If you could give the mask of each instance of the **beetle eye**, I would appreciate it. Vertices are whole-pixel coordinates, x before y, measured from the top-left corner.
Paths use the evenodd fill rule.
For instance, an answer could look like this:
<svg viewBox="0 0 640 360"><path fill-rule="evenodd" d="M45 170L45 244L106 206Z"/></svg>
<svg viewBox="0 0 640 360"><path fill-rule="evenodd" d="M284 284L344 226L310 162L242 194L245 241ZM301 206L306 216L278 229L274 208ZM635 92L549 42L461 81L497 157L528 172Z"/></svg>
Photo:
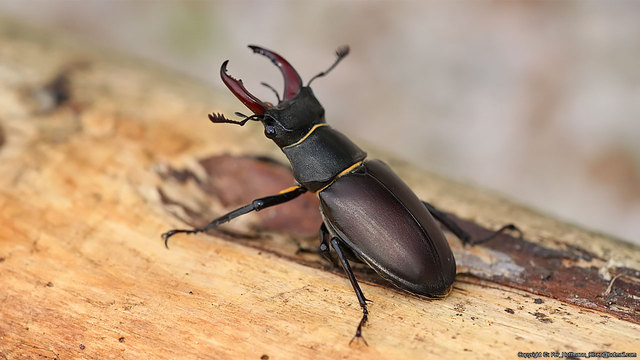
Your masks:
<svg viewBox="0 0 640 360"><path fill-rule="evenodd" d="M265 125L265 136L269 138L273 138L276 134L276 130L274 126L272 125Z"/></svg>

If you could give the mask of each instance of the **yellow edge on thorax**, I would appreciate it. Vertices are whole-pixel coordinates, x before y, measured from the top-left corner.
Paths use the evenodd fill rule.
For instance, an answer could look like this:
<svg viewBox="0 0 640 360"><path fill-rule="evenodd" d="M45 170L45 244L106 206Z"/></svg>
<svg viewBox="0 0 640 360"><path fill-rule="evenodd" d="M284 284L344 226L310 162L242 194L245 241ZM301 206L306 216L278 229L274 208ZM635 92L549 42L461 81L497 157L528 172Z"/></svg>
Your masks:
<svg viewBox="0 0 640 360"><path fill-rule="evenodd" d="M315 192L316 195L328 187L340 177L351 172L352 171L356 168L360 166L365 161L363 160L360 161L355 163L339 173L331 182Z"/></svg>
<svg viewBox="0 0 640 360"><path fill-rule="evenodd" d="M326 123L321 123L313 126L306 135L301 138L301 139L294 143L286 146L281 149L284 149L295 146L301 143L309 137L318 127L327 126L329 125Z"/></svg>

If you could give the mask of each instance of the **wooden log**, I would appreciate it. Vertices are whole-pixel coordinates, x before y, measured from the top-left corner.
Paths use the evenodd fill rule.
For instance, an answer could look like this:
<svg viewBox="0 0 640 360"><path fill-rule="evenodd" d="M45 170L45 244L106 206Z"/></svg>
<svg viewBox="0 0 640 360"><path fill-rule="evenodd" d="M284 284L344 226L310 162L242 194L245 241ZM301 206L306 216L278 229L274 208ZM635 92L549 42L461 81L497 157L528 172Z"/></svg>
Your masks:
<svg viewBox="0 0 640 360"><path fill-rule="evenodd" d="M341 271L319 260L315 254L298 253L299 247L313 248L319 220L313 196L239 219L222 230L197 236L176 236L166 250L159 235L170 228L198 224L256 197L266 195L293 184L280 152L263 136L260 127L212 126L206 119L206 113L238 108L233 97L222 89L215 90L150 65L79 44L59 35L42 33L2 18L0 25L0 266L0 359L200 358L227 359L358 358L515 358L531 352L638 352L640 348L640 253L637 247L554 220L490 194L413 169L410 165L370 151L388 161L421 197L446 210L477 237L510 221L525 231L524 240L504 235L482 246L464 248L456 238L447 234L457 256L459 274L453 291L445 300L429 300L395 290L362 266L356 271L370 304L370 320L363 331L370 345L349 342L361 315L354 293Z"/></svg>

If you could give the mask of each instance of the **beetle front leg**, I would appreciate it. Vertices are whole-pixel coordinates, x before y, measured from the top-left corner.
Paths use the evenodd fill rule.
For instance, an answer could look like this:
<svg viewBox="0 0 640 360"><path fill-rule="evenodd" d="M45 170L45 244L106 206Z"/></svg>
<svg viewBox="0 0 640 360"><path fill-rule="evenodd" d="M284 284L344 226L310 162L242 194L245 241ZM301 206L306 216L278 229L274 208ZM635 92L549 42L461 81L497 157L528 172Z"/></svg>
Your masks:
<svg viewBox="0 0 640 360"><path fill-rule="evenodd" d="M519 228L513 224L508 224L480 239L472 239L469 233L464 230L453 220L449 217L447 213L436 208L432 205L424 201L422 201L425 206L432 216L442 224L466 245L469 244L474 245L486 242L494 238L507 230L511 230L518 233L518 238L522 238L523 234Z"/></svg>
<svg viewBox="0 0 640 360"><path fill-rule="evenodd" d="M337 238L331 238L331 244L336 252L349 279L355 292L363 312L363 316L357 328L356 332L354 336L349 343L350 344L357 338L361 338L367 347L368 345L362 334L362 328L368 320L368 313L366 301L368 301L361 290L353 272Z"/></svg>
<svg viewBox="0 0 640 360"><path fill-rule="evenodd" d="M214 228L235 218L253 211L258 211L269 207L287 202L294 199L308 190L300 186L296 186L285 190L278 194L257 199L251 202L252 203L232 211L220 217L213 220L207 225L202 227L191 229L174 229L164 233L160 236L163 238L166 247L168 248L168 241L170 237L178 233L182 233L193 234L206 231L210 229Z"/></svg>

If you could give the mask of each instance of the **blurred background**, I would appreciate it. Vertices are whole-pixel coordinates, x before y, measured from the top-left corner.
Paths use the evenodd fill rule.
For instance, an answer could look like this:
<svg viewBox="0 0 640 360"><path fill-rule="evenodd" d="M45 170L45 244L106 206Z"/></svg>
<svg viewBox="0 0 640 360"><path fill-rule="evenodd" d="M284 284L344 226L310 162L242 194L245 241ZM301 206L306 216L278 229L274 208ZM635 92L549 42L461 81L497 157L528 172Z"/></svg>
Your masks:
<svg viewBox="0 0 640 360"><path fill-rule="evenodd" d="M314 91L327 111L327 121L350 136L368 142L426 169L456 180L485 188L569 222L640 244L640 5L640 1L523 1L325 1L317 2L295 1L74 1L0 0L0 15L13 17L43 27L69 32L86 41L153 61L220 88L224 86L217 75L221 62L230 58L229 73L244 80L248 90L264 100L275 101L273 93L258 84L265 80L281 91L281 74L266 59L253 55L246 45L255 43L280 53L296 67L305 81L334 62L334 50L341 44L349 44L353 52L327 77L314 81ZM211 109L232 116L233 111L248 112L238 101L236 108L216 107L230 102L212 99Z"/></svg>

